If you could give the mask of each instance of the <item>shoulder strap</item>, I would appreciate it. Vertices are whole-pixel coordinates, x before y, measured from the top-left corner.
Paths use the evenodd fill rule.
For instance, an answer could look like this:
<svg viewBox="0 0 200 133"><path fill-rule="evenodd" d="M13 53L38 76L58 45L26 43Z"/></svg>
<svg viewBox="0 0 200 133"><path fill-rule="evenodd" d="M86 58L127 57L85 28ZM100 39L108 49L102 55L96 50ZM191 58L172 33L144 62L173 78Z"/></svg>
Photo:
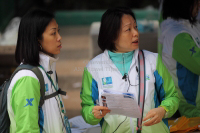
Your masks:
<svg viewBox="0 0 200 133"><path fill-rule="evenodd" d="M55 86L53 82L53 81L49 75L47 73L43 67L43 66L40 65L40 69L41 67L42 69L45 73L48 78L53 85L56 91L56 92L53 93L49 95L43 97L45 98L42 99L46 100L51 98L54 97L59 94L64 95L66 95L66 92L61 90L61 89L60 87L57 91ZM55 71L56 77L56 83L58 83L58 79L57 74Z"/></svg>
<svg viewBox="0 0 200 133"><path fill-rule="evenodd" d="M144 108L145 96L146 83L146 79L145 76L146 78L145 67L145 63L144 54L142 50L139 50L138 58L139 72L139 93L138 100L138 104L140 108L141 116L141 118L138 118L137 121L137 133L141 133L142 127L141 129L142 125L142 121Z"/></svg>
<svg viewBox="0 0 200 133"><path fill-rule="evenodd" d="M44 97L44 100L46 100L56 96L56 95L60 94L65 96L66 94L66 92L61 90L61 89L60 87L57 91L51 94ZM56 75L56 81L58 84L58 79L57 74L55 71Z"/></svg>
<svg viewBox="0 0 200 133"><path fill-rule="evenodd" d="M39 103L40 107L44 104L45 96L45 87L44 78L41 71L40 71L38 67L26 64L21 64L23 65L19 65L13 73L10 79L11 80L18 71L23 70L31 70L34 74L35 72L35 74L39 80L40 84L40 93L41 94L40 105Z"/></svg>
<svg viewBox="0 0 200 133"><path fill-rule="evenodd" d="M51 94L44 97L44 100L46 100L50 98L54 97L59 94L64 95L66 95L66 92L61 90L61 89L60 87L57 91Z"/></svg>

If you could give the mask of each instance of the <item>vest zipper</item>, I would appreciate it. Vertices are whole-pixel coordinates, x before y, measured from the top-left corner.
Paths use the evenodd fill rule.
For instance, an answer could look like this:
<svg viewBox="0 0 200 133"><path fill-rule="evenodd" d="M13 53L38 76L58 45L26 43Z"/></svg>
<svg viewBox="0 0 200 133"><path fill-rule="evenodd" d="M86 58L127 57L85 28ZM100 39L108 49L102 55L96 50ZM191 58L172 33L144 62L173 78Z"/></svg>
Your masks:
<svg viewBox="0 0 200 133"><path fill-rule="evenodd" d="M122 53L123 61L123 65L124 71L124 75L128 76L125 70L126 70L125 65L124 53L123 55ZM125 80L125 87L128 93L128 85L127 78L129 77L126 77Z"/></svg>
<svg viewBox="0 0 200 133"><path fill-rule="evenodd" d="M127 75L126 71L125 64L124 54L122 54L123 59L123 63L124 75ZM125 78L125 81L127 81L127 78Z"/></svg>

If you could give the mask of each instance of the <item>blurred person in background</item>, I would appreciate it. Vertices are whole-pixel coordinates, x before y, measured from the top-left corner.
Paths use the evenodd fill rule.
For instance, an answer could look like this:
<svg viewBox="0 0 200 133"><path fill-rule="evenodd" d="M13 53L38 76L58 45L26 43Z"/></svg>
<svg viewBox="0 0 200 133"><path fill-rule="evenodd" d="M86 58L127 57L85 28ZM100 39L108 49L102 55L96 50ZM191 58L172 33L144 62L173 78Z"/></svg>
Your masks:
<svg viewBox="0 0 200 133"><path fill-rule="evenodd" d="M45 101L42 107L39 107L40 99L40 83L37 77L32 71L28 70L20 70L13 78L9 87L8 92L7 101L8 99L8 112L10 119L11 124L10 127L10 133L29 133L27 132L35 133L40 133L44 132L49 133L71 133L67 117L65 115L65 109L62 100L61 96L59 94L46 100ZM17 63L22 64L27 64L38 67L42 73L44 78L45 86L45 97L57 91L58 89L58 84L56 76L56 62L58 59L57 55L59 54L62 47L61 41L61 37L59 33L59 28L53 14L42 10L37 9L29 12L26 15L25 14L21 20L18 33L18 37L16 49L15 56Z"/></svg>
<svg viewBox="0 0 200 133"><path fill-rule="evenodd" d="M198 14L197 19L199 22L200 24L200 0L198 0Z"/></svg>
<svg viewBox="0 0 200 133"><path fill-rule="evenodd" d="M139 88L138 71L139 34L135 16L131 9L123 7L116 8L108 9L102 16L98 40L98 45L104 52L93 59L89 62L84 71L81 91L80 96L82 100L81 107L82 105L82 115L85 121L90 124L93 125L100 123L101 127L102 133L128 133L136 131L141 131L141 127L137 126L137 118L132 118L120 115L110 115L109 107L99 106L97 102L101 97L99 92L105 89L107 84L103 80L109 78L110 89L123 92L132 92L138 101ZM169 133L167 118L168 118L174 114L178 108L179 102L179 98L172 79L169 73L158 54L147 51L144 50L146 76L148 76L146 83L146 92L144 106L143 120L142 133L153 133L158 132L165 133Z"/></svg>
<svg viewBox="0 0 200 133"><path fill-rule="evenodd" d="M164 21L161 24L161 34L159 38L159 42L163 45L162 52L162 59L164 63L168 69L175 83L176 88L178 91L180 98L180 102L179 111L181 116L183 115L187 117L200 117L200 58L200 26L196 19L198 12L198 0L165 0L163 4L163 10L162 12Z"/></svg>

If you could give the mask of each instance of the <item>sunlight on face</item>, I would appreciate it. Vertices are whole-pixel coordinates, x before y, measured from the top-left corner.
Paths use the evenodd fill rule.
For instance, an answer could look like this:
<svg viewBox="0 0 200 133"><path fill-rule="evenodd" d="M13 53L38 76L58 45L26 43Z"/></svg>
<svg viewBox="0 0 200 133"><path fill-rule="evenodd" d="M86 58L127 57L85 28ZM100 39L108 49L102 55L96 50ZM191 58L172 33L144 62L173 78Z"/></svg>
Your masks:
<svg viewBox="0 0 200 133"><path fill-rule="evenodd" d="M139 33L137 27L136 21L134 19L131 15L123 15L121 19L121 24L118 38L117 39L115 42L116 52L123 53L129 52L134 50L137 49L138 49L139 39Z"/></svg>
<svg viewBox="0 0 200 133"><path fill-rule="evenodd" d="M40 43L42 47L42 51L50 56L52 56L52 58L55 54L56 55L60 53L60 49L62 48L61 43L61 39L62 39L59 33L60 28L59 30L58 25L59 24L57 24L55 19L52 19L51 21L46 28L43 34L42 35L42 40L39 40Z"/></svg>

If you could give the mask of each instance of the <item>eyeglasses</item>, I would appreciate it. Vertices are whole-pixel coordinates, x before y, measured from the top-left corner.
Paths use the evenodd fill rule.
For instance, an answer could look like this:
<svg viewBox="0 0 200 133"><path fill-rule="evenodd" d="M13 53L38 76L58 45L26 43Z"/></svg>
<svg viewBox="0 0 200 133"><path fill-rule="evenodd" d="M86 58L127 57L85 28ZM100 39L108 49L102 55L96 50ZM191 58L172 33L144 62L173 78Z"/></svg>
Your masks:
<svg viewBox="0 0 200 133"><path fill-rule="evenodd" d="M125 73L126 77L125 75L126 79L124 80L128 80L129 85L127 91L128 92L131 86L138 86L139 84L140 83L136 84L132 84L133 82L132 83L130 82L134 80L134 77L129 77L131 76ZM139 82L139 75L137 65L136 68L137 76L135 80L137 81L137 77ZM135 74L131 74L134 75L135 77Z"/></svg>

